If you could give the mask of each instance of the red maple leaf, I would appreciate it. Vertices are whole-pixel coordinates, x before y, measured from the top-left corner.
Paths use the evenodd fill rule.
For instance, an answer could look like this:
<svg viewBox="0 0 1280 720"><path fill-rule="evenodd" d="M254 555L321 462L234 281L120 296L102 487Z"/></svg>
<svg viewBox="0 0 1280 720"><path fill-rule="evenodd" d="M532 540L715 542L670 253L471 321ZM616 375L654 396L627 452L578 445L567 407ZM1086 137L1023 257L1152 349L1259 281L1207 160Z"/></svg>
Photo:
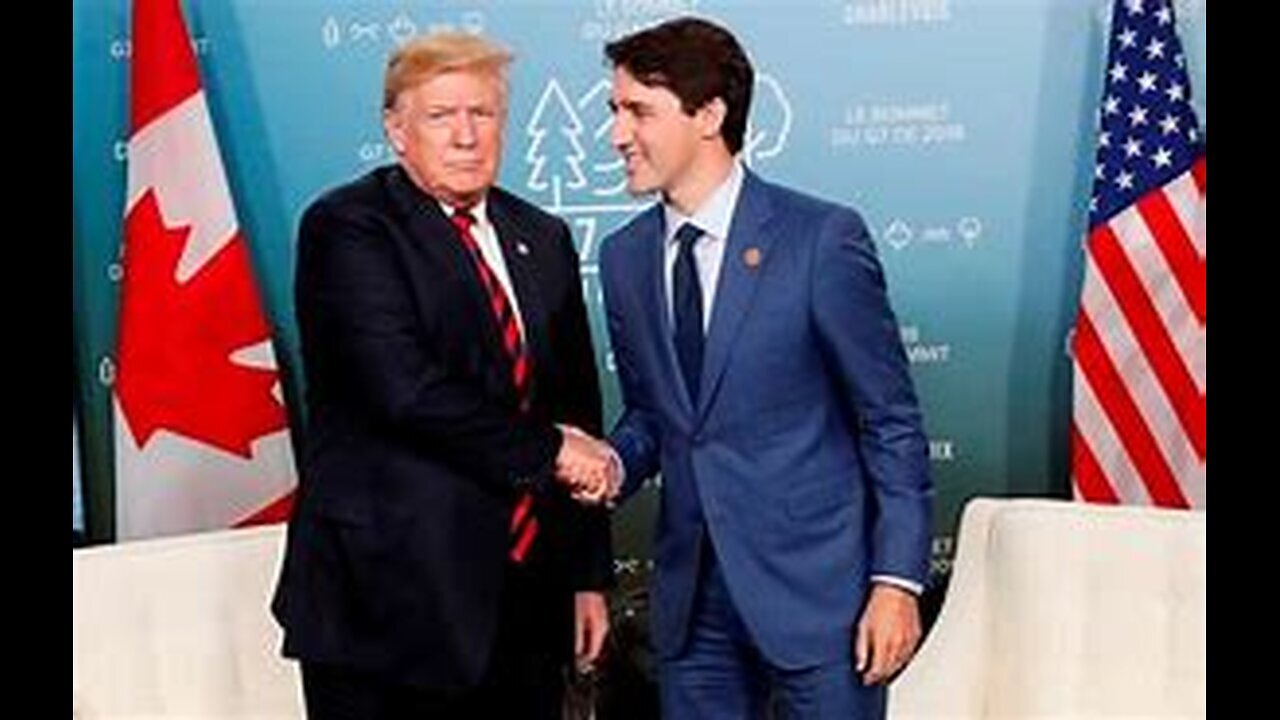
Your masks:
<svg viewBox="0 0 1280 720"><path fill-rule="evenodd" d="M125 277L122 291L116 388L128 425L138 446L142 448L156 431L163 428L250 459L250 443L258 437L287 427L283 407L270 392L278 379L275 370L248 367L231 362L231 353L269 339L269 330L258 300L245 243L239 231L185 283L176 280L176 268L191 230L190 226L165 227L153 189L147 191L126 218L124 258Z"/></svg>

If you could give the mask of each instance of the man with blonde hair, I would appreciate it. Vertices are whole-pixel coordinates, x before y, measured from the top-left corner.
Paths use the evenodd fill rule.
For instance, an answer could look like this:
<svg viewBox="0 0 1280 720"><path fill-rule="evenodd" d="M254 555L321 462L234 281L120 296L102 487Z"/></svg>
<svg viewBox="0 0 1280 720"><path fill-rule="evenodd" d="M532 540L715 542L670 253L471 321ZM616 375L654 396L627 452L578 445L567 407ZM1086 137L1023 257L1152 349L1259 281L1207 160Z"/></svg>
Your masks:
<svg viewBox="0 0 1280 720"><path fill-rule="evenodd" d="M494 185L501 157L510 53L489 40L463 33L435 33L412 40L390 56L385 77L384 128L399 161L326 193L309 206L300 223L295 293L307 385L308 418L300 487L273 611L285 630L284 655L300 660L308 715L315 719L431 717L558 718L569 661L590 664L599 653L608 625L603 591L613 580L608 514L597 502L605 486L607 456L584 438L601 430L601 404L576 255L567 224Z"/></svg>

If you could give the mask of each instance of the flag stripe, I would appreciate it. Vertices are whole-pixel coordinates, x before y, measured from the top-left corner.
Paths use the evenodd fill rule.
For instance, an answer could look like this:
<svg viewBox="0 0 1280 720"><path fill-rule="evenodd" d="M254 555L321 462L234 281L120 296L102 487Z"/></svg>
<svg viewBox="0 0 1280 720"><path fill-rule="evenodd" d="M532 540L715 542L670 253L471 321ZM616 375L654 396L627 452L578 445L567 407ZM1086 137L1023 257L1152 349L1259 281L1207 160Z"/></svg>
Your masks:
<svg viewBox="0 0 1280 720"><path fill-rule="evenodd" d="M1076 423L1072 422L1071 429L1072 463L1074 471L1074 486L1082 499L1091 502L1118 504L1119 499L1106 479L1096 458L1079 432Z"/></svg>
<svg viewBox="0 0 1280 720"><path fill-rule="evenodd" d="M1157 245L1164 256L1187 302L1202 326L1206 321L1206 282L1205 259L1201 257L1191 240L1187 227L1179 220L1163 190L1156 190L1145 196L1137 206Z"/></svg>
<svg viewBox="0 0 1280 720"><path fill-rule="evenodd" d="M1074 373L1077 383L1074 403L1075 424L1081 438L1095 458L1103 480L1109 484L1111 492L1123 503L1150 504L1152 499L1138 470L1131 461L1083 374L1083 370L1077 365Z"/></svg>
<svg viewBox="0 0 1280 720"><path fill-rule="evenodd" d="M1189 229L1191 241L1201 259L1205 259L1206 249L1204 245L1205 237L1197 228L1197 220L1204 211L1205 196L1197 186L1192 174L1188 171L1164 186L1165 196L1183 228Z"/></svg>
<svg viewBox="0 0 1280 720"><path fill-rule="evenodd" d="M1145 291L1117 238L1107 224L1094 229L1090 241L1089 249L1104 280L1110 289L1156 375L1169 397L1184 428L1200 456L1205 458L1206 444L1205 415L1205 397L1201 394L1153 306L1150 297Z"/></svg>
<svg viewBox="0 0 1280 720"><path fill-rule="evenodd" d="M1159 506L1184 508L1188 505L1170 469L1132 399L1126 386L1108 357L1088 316L1081 313L1077 323L1075 338L1075 355L1105 414L1115 429L1124 448L1136 466L1153 500Z"/></svg>
<svg viewBox="0 0 1280 720"><path fill-rule="evenodd" d="M1167 462L1175 469L1198 464L1200 459L1176 416L1176 412L1156 378L1155 373L1122 315L1117 302L1100 278L1095 264L1090 259L1081 301L1082 311L1087 314L1106 354L1112 361Z"/></svg>
<svg viewBox="0 0 1280 720"><path fill-rule="evenodd" d="M1195 316L1182 290L1172 276L1173 272L1141 214L1135 210L1128 210L1112 219L1109 224L1130 267L1139 281L1177 353L1185 365L1197 393L1203 393L1206 381L1205 356L1203 350L1206 333L1205 327ZM1128 323L1122 316L1116 315L1116 322ZM1113 296L1107 296L1114 303Z"/></svg>

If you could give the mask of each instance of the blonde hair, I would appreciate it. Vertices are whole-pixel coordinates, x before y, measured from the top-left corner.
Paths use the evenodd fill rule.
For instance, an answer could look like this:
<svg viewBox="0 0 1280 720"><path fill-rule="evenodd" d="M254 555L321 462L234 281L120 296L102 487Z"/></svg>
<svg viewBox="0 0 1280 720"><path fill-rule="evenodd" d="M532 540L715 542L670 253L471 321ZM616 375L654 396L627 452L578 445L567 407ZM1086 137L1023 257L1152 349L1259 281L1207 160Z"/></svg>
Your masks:
<svg viewBox="0 0 1280 720"><path fill-rule="evenodd" d="M384 110L391 110L402 92L436 76L450 71L467 71L490 72L498 77L504 98L506 93L506 67L515 57L504 46L481 36L465 32L443 31L420 35L395 50L388 59L384 80Z"/></svg>

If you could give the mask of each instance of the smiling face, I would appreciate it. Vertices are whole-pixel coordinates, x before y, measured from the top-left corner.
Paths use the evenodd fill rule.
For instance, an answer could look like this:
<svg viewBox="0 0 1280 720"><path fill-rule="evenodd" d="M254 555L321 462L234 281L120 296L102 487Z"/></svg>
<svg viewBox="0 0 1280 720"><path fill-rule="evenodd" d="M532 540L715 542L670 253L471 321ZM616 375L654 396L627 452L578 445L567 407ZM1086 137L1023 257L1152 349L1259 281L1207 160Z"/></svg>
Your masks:
<svg viewBox="0 0 1280 720"><path fill-rule="evenodd" d="M470 206L479 201L495 181L500 163L506 110L504 81L497 71L480 68L449 70L432 76L400 93L395 103L384 115L384 128L403 165L418 186L434 197L455 206Z"/></svg>
<svg viewBox="0 0 1280 720"><path fill-rule="evenodd" d="M624 159L629 192L639 194L659 191L668 194L680 187L693 172L702 134L697 115L685 114L678 97L666 87L644 85L624 67L614 69L610 105L614 113L611 143Z"/></svg>
<svg viewBox="0 0 1280 720"><path fill-rule="evenodd" d="M686 112L678 96L668 88L658 84L644 85L627 68L619 66L614 72L610 106L614 113L611 142L624 160L628 189L633 194L661 192L665 200L690 215L728 173L733 160L721 132L725 114L725 104L718 96L691 113Z"/></svg>

